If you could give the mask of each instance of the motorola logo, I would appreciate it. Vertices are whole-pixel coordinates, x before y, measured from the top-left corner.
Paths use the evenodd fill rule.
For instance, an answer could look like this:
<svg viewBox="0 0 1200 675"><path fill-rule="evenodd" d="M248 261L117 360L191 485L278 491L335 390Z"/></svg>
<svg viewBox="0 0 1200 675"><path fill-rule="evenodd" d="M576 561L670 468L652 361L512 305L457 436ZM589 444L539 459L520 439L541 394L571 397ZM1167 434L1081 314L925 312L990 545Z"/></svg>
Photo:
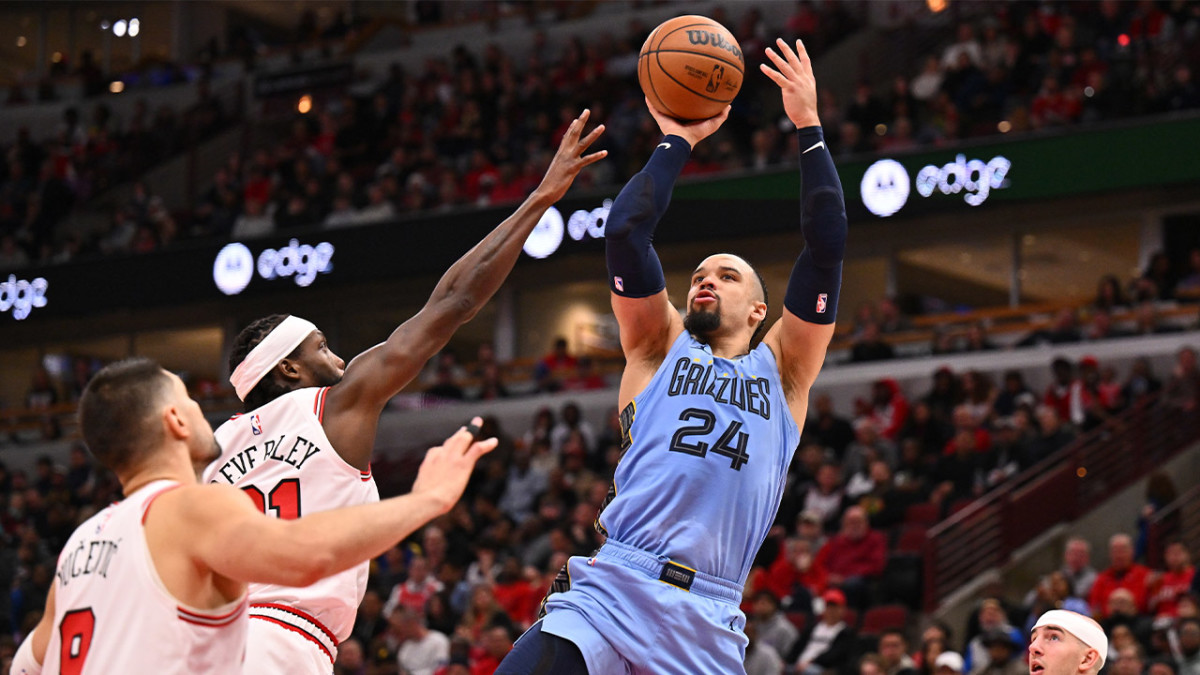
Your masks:
<svg viewBox="0 0 1200 675"><path fill-rule="evenodd" d="M915 184L915 192L923 199L939 194L948 196L962 193L964 202L973 207L982 205L994 190L1007 188L1009 184L1007 178L1013 163L1003 156L996 156L986 162L979 159L969 159L963 154L958 154L954 161L940 166L929 164L920 169L912 183L905 167L894 159L880 160L871 165L864 174L860 188L863 204L873 214L880 217L889 217L904 207Z"/></svg>
<svg viewBox="0 0 1200 675"><path fill-rule="evenodd" d="M870 212L880 217L888 217L900 210L906 203L910 193L910 180L906 169L897 161L890 159L883 159L872 164L864 174L860 187L863 203Z"/></svg>
<svg viewBox="0 0 1200 675"><path fill-rule="evenodd" d="M214 283L221 292L230 296L240 294L253 279L255 271L266 281L290 276L298 287L310 286L319 274L329 274L333 269L332 260L335 250L330 242L321 242L314 246L300 243L292 238L287 246L276 249L264 249L256 259L248 247L238 242L229 243L219 251L214 262L213 273Z"/></svg>

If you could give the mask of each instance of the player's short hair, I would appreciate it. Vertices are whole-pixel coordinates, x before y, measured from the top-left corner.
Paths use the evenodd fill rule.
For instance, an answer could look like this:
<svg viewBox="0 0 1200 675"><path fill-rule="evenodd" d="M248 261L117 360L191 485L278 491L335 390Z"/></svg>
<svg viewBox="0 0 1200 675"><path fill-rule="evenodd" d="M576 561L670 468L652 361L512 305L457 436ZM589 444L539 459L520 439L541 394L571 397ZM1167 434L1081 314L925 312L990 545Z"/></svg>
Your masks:
<svg viewBox="0 0 1200 675"><path fill-rule="evenodd" d="M229 358L229 368L232 373L258 344L287 318L287 314L273 314L258 319L246 326L236 337ZM249 411L264 405L289 391L286 387L277 382L272 373L268 372L244 398L244 410ZM295 358L301 347L299 345L287 358Z"/></svg>
<svg viewBox="0 0 1200 675"><path fill-rule="evenodd" d="M759 283L763 301L767 305L769 313L770 306L767 285L764 278L755 265L743 256L737 256L749 265L753 271ZM762 339L767 328L767 321L768 317L764 316L764 318L759 324L752 335L750 343L753 346Z"/></svg>
<svg viewBox="0 0 1200 675"><path fill-rule="evenodd" d="M89 381L80 400L78 413L80 428L89 451L105 466L118 473L135 466L144 459L161 439L162 430L158 423L157 407L169 391L172 382L166 372L154 361L140 357L117 362L102 369Z"/></svg>

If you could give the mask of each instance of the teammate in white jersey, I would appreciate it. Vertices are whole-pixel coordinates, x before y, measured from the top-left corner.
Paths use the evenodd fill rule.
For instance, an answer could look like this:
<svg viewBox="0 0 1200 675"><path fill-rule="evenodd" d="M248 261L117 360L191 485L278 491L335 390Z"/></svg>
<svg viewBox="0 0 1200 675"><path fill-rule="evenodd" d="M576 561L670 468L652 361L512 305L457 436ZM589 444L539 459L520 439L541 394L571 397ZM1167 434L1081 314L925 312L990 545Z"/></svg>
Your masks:
<svg viewBox="0 0 1200 675"><path fill-rule="evenodd" d="M583 154L603 132L603 125L583 135L590 112L586 111L569 126L541 184L516 211L447 270L422 310L398 327L384 342L360 354L348 366L330 350L317 326L296 316L272 315L251 323L237 336L230 358L231 380L246 412L223 424L215 433L225 451L203 474L203 480L245 489L265 512L284 519L379 499L369 470L379 416L387 402L413 379L428 359L444 347L457 328L471 319L495 293L515 263L524 243L544 212L565 193L580 170L606 156L606 151ZM282 584L251 586L251 628L246 668L258 673L330 673L338 643L349 636L367 584L367 564L299 589Z"/></svg>
<svg viewBox="0 0 1200 675"><path fill-rule="evenodd" d="M291 521L265 517L242 492L229 486L197 484L196 471L221 453L209 424L178 378L147 359L136 359L107 366L90 381L80 402L80 424L90 451L119 477L126 498L90 518L72 534L60 555L43 617L15 655L11 675L129 673L232 675L263 672L243 668L248 628L246 582L305 585L375 557L431 519L448 511L461 495L477 458L495 446L495 440L472 443L472 431L464 428L425 456L411 494L368 505L325 512Z"/></svg>

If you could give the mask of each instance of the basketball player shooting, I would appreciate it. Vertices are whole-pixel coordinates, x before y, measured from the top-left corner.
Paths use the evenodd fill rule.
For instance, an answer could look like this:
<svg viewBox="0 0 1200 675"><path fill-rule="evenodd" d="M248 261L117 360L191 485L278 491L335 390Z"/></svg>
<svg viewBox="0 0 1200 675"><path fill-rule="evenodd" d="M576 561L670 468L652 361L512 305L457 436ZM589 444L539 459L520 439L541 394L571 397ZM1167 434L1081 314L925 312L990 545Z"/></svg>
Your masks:
<svg viewBox="0 0 1200 675"><path fill-rule="evenodd" d="M805 247L794 266L784 298L784 313L752 350L768 313L766 287L750 264L734 254L717 254L702 260L692 275L684 319L670 304L659 259L651 245L652 232L668 205L673 185L693 146L717 130L727 115L685 125L650 108L665 137L644 168L623 189L612 206L606 236L612 302L627 363L619 389L625 453L615 472L613 490L595 525L608 538L593 558L572 557L545 603L546 616L519 639L497 673L648 673L744 673L745 617L738 607L751 564L777 513L787 472L806 414L809 391L821 367L834 328L847 226L841 186L819 124L814 73L802 43L794 51L780 39L762 71L781 88L784 110L798 129L802 183L800 221Z"/></svg>
<svg viewBox="0 0 1200 675"><path fill-rule="evenodd" d="M100 511L73 532L59 557L43 617L15 654L10 675L143 673L190 675L284 672L242 669L248 633L247 582L302 586L370 559L451 507L459 499L478 457L496 447L495 439L473 442L479 418L427 453L410 494L374 503L317 513L289 521L266 517L238 490L226 485L198 485L195 469L221 454L210 426L179 378L146 359L134 359L106 366L89 383L80 402L80 426L89 450L120 479L125 499Z"/></svg>
<svg viewBox="0 0 1200 675"><path fill-rule="evenodd" d="M253 322L237 336L230 359L231 381L246 411L216 429L224 453L204 470L203 481L238 486L254 499L261 511L289 520L309 513L379 500L369 466L379 417L386 403L416 376L425 362L445 346L456 329L471 319L494 294L513 267L525 241L545 211L565 194L579 171L606 156L606 151L583 154L603 132L603 124L583 135L590 113L585 110L569 127L540 185L517 211L449 268L436 286L426 305L381 343L357 356L348 366L328 348L324 335L315 325L296 316L272 315ZM299 589L276 583L250 586L251 627L246 672L270 674L330 673L338 644L350 635L366 586L369 568L366 563Z"/></svg>

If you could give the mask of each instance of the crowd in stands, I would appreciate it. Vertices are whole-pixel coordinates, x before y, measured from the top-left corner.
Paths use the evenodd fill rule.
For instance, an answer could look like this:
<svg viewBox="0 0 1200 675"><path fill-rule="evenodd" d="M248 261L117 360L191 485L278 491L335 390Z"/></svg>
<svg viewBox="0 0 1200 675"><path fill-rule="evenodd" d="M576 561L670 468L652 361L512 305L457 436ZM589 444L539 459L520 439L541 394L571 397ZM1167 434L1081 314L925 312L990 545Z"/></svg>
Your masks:
<svg viewBox="0 0 1200 675"><path fill-rule="evenodd" d="M233 156L207 181L193 208L175 215L184 222L166 227L123 206L115 212L112 230L134 233L66 243L51 236L62 212L47 213L34 233L14 228L16 251L6 261L0 245L0 264L62 260L60 248L105 252L155 250L180 236L251 237L305 226L341 227L389 220L399 215L472 205L496 205L520 201L536 186L567 123L585 107L609 129L601 142L611 155L579 178L581 186L618 184L637 171L659 138L636 81L637 52L650 27L635 19L623 33L603 32L593 38L571 37L562 48L549 49L544 28L529 28L529 57L518 62L499 43L489 43L478 56L461 45L418 66L394 64L374 94L318 101L311 112L293 115L265 147ZM913 72L889 83L861 81L848 101L825 89L820 96L825 133L838 154L902 150L1000 133L1022 132L1200 107L1200 92L1191 76L1200 58L1200 12L1192 2L1016 3L965 8L959 22L930 43L946 45L921 57ZM700 174L771 167L796 154L777 96L762 78L747 77L730 119L714 138L698 147L684 173ZM748 72L755 71L768 41L777 34L802 38L818 56L862 25L847 3L801 3L783 26L767 25L757 7L717 8L712 16L733 30L746 56ZM146 151L162 151L162 146L126 138L187 123L189 115L155 110L114 129L95 123L79 125L75 136L31 143L73 158L101 152L100 162L138 164ZM83 189L63 166L52 173L77 195ZM95 150L126 141L134 148L124 152ZM40 163L25 161L23 176L38 176ZM132 178L133 172L103 173L105 180ZM13 215L19 222L27 213L20 203ZM169 143L180 134L158 133ZM315 25L301 36L320 33Z"/></svg>
<svg viewBox="0 0 1200 675"><path fill-rule="evenodd" d="M161 202L150 194L143 183L136 184L133 197L114 211L107 229L90 234L62 228L61 224L75 207L92 202L112 187L135 179L153 166L214 133L231 120L220 101L201 86L201 97L195 104L182 109L164 105L152 111L143 99L136 102L129 119L117 120L106 103L97 103L86 118L77 107L68 107L54 136L35 140L26 128L17 130L15 141L1 148L5 160L0 163L0 270L11 271L34 264L67 262L87 253L149 252L181 236L174 219Z"/></svg>
<svg viewBox="0 0 1200 675"><path fill-rule="evenodd" d="M827 396L816 397L788 478L778 516L747 580L743 608L749 617L748 672L884 675L908 668L933 674L942 665L959 674L1005 675L1013 658L1019 660L1029 614L1052 604L1090 610L1112 631L1122 620L1121 590L1140 578L1129 603L1141 617L1127 621L1135 638L1147 638L1166 625L1160 614L1183 617L1176 627L1182 634L1196 610L1195 598L1177 593L1192 581L1187 549L1174 544L1156 552L1144 530L1113 545L1114 570L1091 580L1079 542L1068 544L1064 572L1051 574L1019 604L1002 594L984 604L967 628L930 627L918 644L904 621L919 607L919 577L896 577L893 563L900 551L914 558L929 525L1058 450L1129 405L1161 390L1164 404L1194 410L1200 393L1200 374L1193 350L1183 349L1173 372L1159 380L1141 359L1123 380L1102 381L1095 359L1053 362L1054 382L1041 392L1031 392L1018 372L1007 373L998 387L987 373L937 370L924 394L910 398L891 380L878 380L849 417L836 412ZM542 595L568 556L589 554L603 542L592 525L620 456L620 421L614 408L598 429L586 421L564 387L559 409L541 408L525 432L510 433L488 418L483 432L501 439L500 447L482 459L461 502L450 512L376 560L352 638L341 647L337 673L491 673L523 629L536 619ZM0 597L0 659L13 644L8 637L29 630L41 609L58 550L75 525L120 495L113 476L95 470L84 448L76 445L65 468L40 459L32 476L0 468L0 568L14 581L10 593ZM1143 519L1175 498L1169 477L1152 478ZM60 395L38 374L30 391L31 404L50 405ZM561 343L540 362L552 383L555 365L577 365ZM1157 658L1175 647L1196 658L1178 641L1144 644L1138 658ZM1162 573L1123 573L1135 557L1162 567ZM872 620L890 606L889 620ZM80 377L86 377L88 362L79 362Z"/></svg>
<svg viewBox="0 0 1200 675"><path fill-rule="evenodd" d="M1190 250L1185 264L1177 265L1163 252L1154 253L1142 274L1123 283L1116 275L1108 274L1098 279L1095 300L1077 307L1062 307L1056 311L1051 321L1002 344L989 337L989 322L981 320L961 323L949 320L930 329L931 337L927 353L934 355L990 351L1010 346L1058 345L1179 332L1196 324L1195 316L1185 320L1186 325L1164 321L1159 308L1167 303L1194 302L1200 299L1200 247ZM914 331L912 319L904 313L895 299L884 298L859 305L853 317L853 328L850 338L850 361L855 362L879 361L897 358L897 350L889 338Z"/></svg>

